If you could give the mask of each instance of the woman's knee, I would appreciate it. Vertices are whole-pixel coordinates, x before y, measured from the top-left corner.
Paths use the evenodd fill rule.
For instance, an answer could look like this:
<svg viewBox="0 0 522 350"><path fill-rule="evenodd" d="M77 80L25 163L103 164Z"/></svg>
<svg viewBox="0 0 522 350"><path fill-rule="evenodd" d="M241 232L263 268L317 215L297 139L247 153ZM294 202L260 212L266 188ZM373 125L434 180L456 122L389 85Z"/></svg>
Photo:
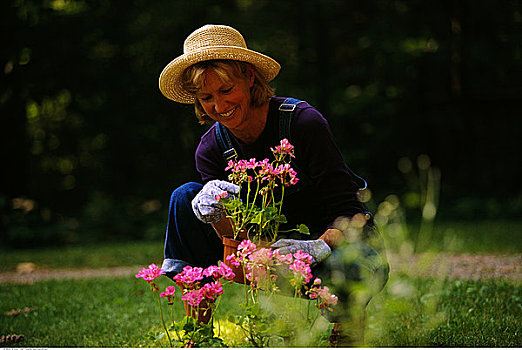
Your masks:
<svg viewBox="0 0 522 350"><path fill-rule="evenodd" d="M190 182L182 185L177 188L172 192L170 201L171 205L174 203L190 203L203 186L201 184L194 182Z"/></svg>

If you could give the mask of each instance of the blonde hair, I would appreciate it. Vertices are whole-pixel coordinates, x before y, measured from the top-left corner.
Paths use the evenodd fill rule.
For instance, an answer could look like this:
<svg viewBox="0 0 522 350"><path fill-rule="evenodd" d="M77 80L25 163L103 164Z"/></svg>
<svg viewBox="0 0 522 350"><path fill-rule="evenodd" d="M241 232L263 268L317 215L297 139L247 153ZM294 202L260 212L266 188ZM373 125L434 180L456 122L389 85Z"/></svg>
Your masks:
<svg viewBox="0 0 522 350"><path fill-rule="evenodd" d="M182 76L182 87L191 94L195 95L204 85L204 74L207 69L211 69L217 74L221 81L227 84L232 83L233 78L242 79L248 79L248 66L252 67L254 72L254 83L250 90L251 94L251 107L259 107L267 103L274 94L274 89L270 87L266 81L253 65L249 63L235 60L210 60L199 62L185 69ZM197 97L195 100L195 113L200 124L209 124L214 122L211 118L207 116Z"/></svg>

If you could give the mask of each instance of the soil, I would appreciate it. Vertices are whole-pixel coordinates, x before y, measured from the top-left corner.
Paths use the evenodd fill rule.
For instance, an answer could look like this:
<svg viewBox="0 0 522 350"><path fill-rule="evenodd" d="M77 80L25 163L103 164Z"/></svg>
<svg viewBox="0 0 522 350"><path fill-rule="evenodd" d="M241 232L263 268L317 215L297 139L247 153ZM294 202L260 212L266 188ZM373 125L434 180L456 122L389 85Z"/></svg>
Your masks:
<svg viewBox="0 0 522 350"><path fill-rule="evenodd" d="M44 269L33 265L34 268L17 269L17 271L7 272L0 272L0 284L5 283L26 284L44 280L71 279L76 279L98 277L115 277L132 276L138 273L144 266L124 267L119 267L95 269Z"/></svg>
<svg viewBox="0 0 522 350"><path fill-rule="evenodd" d="M470 279L475 280L492 278L514 280L518 282L522 282L522 255L483 255L461 254L456 255L448 254L430 254L404 255L388 254L391 269L392 273L404 273L411 276L424 276L455 279ZM138 272L143 266L119 267L96 269L47 269L41 268L31 263L24 263L19 265L16 271L8 272L0 272L0 284L7 283L25 284L43 280L64 279L73 279L97 277L115 277L132 276Z"/></svg>
<svg viewBox="0 0 522 350"><path fill-rule="evenodd" d="M388 255L391 271L394 272L405 273L411 276L424 276L454 279L469 279L474 280L489 279L493 278L498 279L507 279L522 282L522 255L482 255L462 254L454 255L446 253L440 253L438 254L422 254L405 256L397 255Z"/></svg>

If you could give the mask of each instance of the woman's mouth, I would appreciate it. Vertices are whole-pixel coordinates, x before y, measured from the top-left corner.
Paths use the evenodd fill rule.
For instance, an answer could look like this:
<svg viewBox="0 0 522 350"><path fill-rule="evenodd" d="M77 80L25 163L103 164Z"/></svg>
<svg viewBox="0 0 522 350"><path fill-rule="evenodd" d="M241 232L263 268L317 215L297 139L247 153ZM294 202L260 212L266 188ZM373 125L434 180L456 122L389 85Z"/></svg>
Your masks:
<svg viewBox="0 0 522 350"><path fill-rule="evenodd" d="M219 115L223 118L228 118L234 113L237 108L236 106L235 108L234 108L229 111L225 113L220 113Z"/></svg>

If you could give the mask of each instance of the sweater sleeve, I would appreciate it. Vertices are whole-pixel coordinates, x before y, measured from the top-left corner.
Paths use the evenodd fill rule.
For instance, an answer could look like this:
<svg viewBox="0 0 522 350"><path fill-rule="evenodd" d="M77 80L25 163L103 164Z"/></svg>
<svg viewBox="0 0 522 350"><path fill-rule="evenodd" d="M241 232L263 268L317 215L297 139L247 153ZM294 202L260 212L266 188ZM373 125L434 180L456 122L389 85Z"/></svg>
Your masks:
<svg viewBox="0 0 522 350"><path fill-rule="evenodd" d="M326 211L329 223L325 229L332 228L336 217L350 217L364 210L364 206L357 198L358 187L351 175L335 142L328 122L317 110L311 107L301 109L296 115L291 128L291 136L295 146L296 162L302 166L315 185L320 198L316 198Z"/></svg>

